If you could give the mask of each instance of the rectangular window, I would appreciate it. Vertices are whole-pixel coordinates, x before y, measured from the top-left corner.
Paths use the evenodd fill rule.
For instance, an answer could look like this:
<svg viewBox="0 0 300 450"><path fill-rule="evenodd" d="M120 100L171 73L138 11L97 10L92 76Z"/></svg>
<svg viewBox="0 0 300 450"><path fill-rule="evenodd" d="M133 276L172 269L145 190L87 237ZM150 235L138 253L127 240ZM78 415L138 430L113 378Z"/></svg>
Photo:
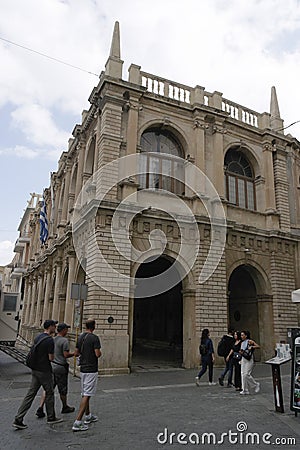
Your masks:
<svg viewBox="0 0 300 450"><path fill-rule="evenodd" d="M248 209L250 209L255 210L254 193L254 186L252 182L247 181L247 195Z"/></svg>
<svg viewBox="0 0 300 450"><path fill-rule="evenodd" d="M155 189L159 189L160 187L159 162L160 164L159 158L150 157L149 160L149 188Z"/></svg>
<svg viewBox="0 0 300 450"><path fill-rule="evenodd" d="M138 171L139 169L140 174L138 178L140 187L140 189L145 189L147 186L147 155L143 154L140 154L139 162L139 166Z"/></svg>
<svg viewBox="0 0 300 450"><path fill-rule="evenodd" d="M236 187L236 178L229 175L228 178L228 199L230 203L237 204Z"/></svg>
<svg viewBox="0 0 300 450"><path fill-rule="evenodd" d="M166 190L171 192L172 190L172 177L171 179L172 173L172 167L171 160L165 159L163 159L162 162L162 173L163 171L162 180L162 189Z"/></svg>
<svg viewBox="0 0 300 450"><path fill-rule="evenodd" d="M16 312L17 302L18 295L17 297L17 295L5 294L4 293L3 311L8 312Z"/></svg>
<svg viewBox="0 0 300 450"><path fill-rule="evenodd" d="M238 205L243 208L247 207L246 206L245 195L245 181L242 179L238 179Z"/></svg>

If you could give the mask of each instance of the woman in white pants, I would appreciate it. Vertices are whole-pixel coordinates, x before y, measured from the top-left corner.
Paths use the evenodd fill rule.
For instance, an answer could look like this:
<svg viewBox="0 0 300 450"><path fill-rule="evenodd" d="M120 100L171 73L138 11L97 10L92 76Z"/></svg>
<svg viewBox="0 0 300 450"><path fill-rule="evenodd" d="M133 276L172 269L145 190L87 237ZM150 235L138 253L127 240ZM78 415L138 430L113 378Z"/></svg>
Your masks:
<svg viewBox="0 0 300 450"><path fill-rule="evenodd" d="M253 378L251 374L253 369L254 363L253 351L257 348L260 348L258 344L254 341L250 339L250 332L242 330L241 333L241 337L242 341L241 346L241 351L242 355L247 349L252 350L252 355L250 360L246 359L246 357L242 356L241 364L241 369L242 391L239 393L242 395L249 395L249 388L253 388L255 393L258 393L260 389L260 383Z"/></svg>

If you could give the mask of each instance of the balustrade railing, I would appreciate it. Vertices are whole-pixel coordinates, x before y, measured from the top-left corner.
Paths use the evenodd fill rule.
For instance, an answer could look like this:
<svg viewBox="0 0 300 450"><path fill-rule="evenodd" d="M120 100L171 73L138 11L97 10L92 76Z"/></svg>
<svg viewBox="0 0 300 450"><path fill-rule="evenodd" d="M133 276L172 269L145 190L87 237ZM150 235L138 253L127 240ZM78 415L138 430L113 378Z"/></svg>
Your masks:
<svg viewBox="0 0 300 450"><path fill-rule="evenodd" d="M190 103L191 92L192 88L184 85L149 74L145 72L141 72L142 82L142 86L146 87L149 92L176 100L181 101L186 103Z"/></svg>
<svg viewBox="0 0 300 450"><path fill-rule="evenodd" d="M146 88L150 92L157 95L179 101L184 103L191 104L191 99L194 92L194 88L181 84L141 71L140 73L142 86ZM228 113L232 118L254 127L259 127L261 114L221 97L221 103L217 103L219 109L221 104L221 110ZM200 102L205 106L209 106L216 107L213 100L214 94L208 92L201 88L202 93ZM199 102L198 98L197 102Z"/></svg>
<svg viewBox="0 0 300 450"><path fill-rule="evenodd" d="M233 118L255 127L258 127L258 120L259 114L256 112L223 98L222 101L222 110L228 113Z"/></svg>

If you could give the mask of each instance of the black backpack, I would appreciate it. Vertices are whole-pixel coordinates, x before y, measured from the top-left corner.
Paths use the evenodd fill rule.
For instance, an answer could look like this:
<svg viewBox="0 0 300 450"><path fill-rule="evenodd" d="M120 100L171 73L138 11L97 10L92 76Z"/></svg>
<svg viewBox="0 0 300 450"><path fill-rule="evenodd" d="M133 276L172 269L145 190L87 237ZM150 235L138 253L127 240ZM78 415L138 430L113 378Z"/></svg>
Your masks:
<svg viewBox="0 0 300 450"><path fill-rule="evenodd" d="M226 341L224 337L224 335L221 340L219 342L217 348L217 352L218 356L223 357L227 356L227 350Z"/></svg>
<svg viewBox="0 0 300 450"><path fill-rule="evenodd" d="M199 349L200 355L202 356L207 355L208 351L206 344L200 344Z"/></svg>
<svg viewBox="0 0 300 450"><path fill-rule="evenodd" d="M40 340L39 342L32 345L25 359L25 363L30 369L34 369L36 365L37 361L37 348L41 342L50 337L52 336L46 336L41 339Z"/></svg>

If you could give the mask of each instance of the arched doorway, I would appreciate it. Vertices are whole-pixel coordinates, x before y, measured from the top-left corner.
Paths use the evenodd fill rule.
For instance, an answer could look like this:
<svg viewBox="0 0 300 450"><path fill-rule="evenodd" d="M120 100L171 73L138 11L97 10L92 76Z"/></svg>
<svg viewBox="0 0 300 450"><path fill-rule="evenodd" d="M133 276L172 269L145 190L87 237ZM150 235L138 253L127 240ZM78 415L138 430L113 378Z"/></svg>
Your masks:
<svg viewBox="0 0 300 450"><path fill-rule="evenodd" d="M177 279L173 287L165 292L146 297L142 297L143 283L139 281L143 278L149 278L162 273L172 266L172 261L164 257L159 257L155 259L148 259L145 263L141 264L136 274L136 295L134 300L133 329L132 362L133 366L141 366L146 365L182 367L183 321L182 285L178 272Z"/></svg>
<svg viewBox="0 0 300 450"><path fill-rule="evenodd" d="M272 298L262 275L259 270L249 264L243 264L234 269L229 279L228 288L228 310L229 324L239 330L249 330L254 340L260 344L261 348L255 352L255 358L257 361L267 359L273 355L274 351L274 338L273 307Z"/></svg>

